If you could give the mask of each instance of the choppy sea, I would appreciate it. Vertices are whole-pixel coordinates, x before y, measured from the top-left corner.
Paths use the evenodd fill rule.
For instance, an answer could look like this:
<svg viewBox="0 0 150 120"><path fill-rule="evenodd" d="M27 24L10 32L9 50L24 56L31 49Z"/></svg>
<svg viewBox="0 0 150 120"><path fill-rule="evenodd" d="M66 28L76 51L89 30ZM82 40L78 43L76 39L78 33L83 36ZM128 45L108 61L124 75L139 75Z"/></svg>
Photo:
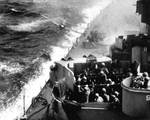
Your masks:
<svg viewBox="0 0 150 120"><path fill-rule="evenodd" d="M49 68L53 63L55 61L59 60L67 54L75 42L77 38L79 38L89 25L89 24L100 12L104 8L109 4L111 0L81 0L60 0L62 1L54 0L49 1L47 0L34 0L30 2L15 0L11 1L0 1L0 120L11 120L15 119L23 114L23 96L25 93L26 97L25 96L26 110L31 103L32 98L36 96L49 78Z"/></svg>

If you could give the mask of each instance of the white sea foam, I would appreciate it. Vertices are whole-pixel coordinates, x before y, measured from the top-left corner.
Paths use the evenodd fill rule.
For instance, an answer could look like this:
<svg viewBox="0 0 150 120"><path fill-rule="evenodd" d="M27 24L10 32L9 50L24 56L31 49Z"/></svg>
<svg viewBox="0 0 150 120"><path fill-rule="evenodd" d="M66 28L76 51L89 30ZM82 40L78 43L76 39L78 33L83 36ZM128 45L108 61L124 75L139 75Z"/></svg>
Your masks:
<svg viewBox="0 0 150 120"><path fill-rule="evenodd" d="M65 37L64 41L69 41L67 42L71 44L68 46L67 47L67 43L60 47L56 46L50 46L51 49L52 47L53 52L51 53L51 57L53 61L57 61L59 60L66 55L71 48L73 44L74 43L75 43L77 38L80 37L81 33L83 33L88 26L88 25L100 12L100 10L107 6L110 2L108 2L109 0L108 1L104 0L103 3L97 5L83 11L83 14L87 16L86 17L83 24L80 23L80 24L74 27L72 27L70 32ZM26 84L23 88L25 91L26 96L25 98L26 108L27 110L31 103L33 97L37 96L40 91L48 80L49 78L49 72L50 72L49 68L52 63L53 65L53 62L45 62L47 63L43 63L42 68L41 75L34 78L31 78L31 80L29 80L28 84ZM22 102L23 104L23 99L24 91L22 91L16 101L12 103L6 108L0 111L0 120L13 120L22 115L23 115L23 107ZM38 26L38 24L33 23L27 25L31 26L33 25ZM26 27L24 28L28 28L28 26L26 25L24 24ZM21 27L20 28L21 30Z"/></svg>
<svg viewBox="0 0 150 120"><path fill-rule="evenodd" d="M38 28L41 24L42 23L44 22L40 20L35 20L37 21L33 21L28 23L21 23L17 25L8 25L7 27L12 30L17 31L30 31L28 32L33 31L34 31L34 29Z"/></svg>
<svg viewBox="0 0 150 120"><path fill-rule="evenodd" d="M22 66L16 63L2 62L0 62L0 72L3 72L4 69L7 73L8 71L8 74L12 74L20 72L23 70L24 70L24 66Z"/></svg>
<svg viewBox="0 0 150 120"><path fill-rule="evenodd" d="M17 25L7 25L7 29L8 28L11 30L21 32L35 32L41 29L43 27L40 27L48 22L51 22L52 24L57 26L58 25L62 23L65 24L65 20L59 17L53 18L51 19L43 15L43 18L36 20L28 22L25 21L20 23Z"/></svg>
<svg viewBox="0 0 150 120"><path fill-rule="evenodd" d="M30 105L33 97L37 96L41 89L45 84L48 79L49 79L49 74L50 70L49 68L51 64L52 66L53 62L45 62L47 63L43 63L41 69L41 75L39 76L35 76L29 80L28 84L25 85L18 98L12 103L8 105L7 104L7 108L4 108L0 110L0 120L13 120L22 115L23 115L23 96L25 91L25 102L26 110Z"/></svg>

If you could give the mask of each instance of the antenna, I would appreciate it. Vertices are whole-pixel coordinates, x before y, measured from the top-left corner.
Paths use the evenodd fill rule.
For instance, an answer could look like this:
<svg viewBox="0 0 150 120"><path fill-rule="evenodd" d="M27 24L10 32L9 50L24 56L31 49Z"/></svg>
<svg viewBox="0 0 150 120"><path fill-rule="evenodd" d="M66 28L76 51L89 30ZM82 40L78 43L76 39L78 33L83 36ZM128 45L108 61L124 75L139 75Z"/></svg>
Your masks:
<svg viewBox="0 0 150 120"><path fill-rule="evenodd" d="M25 88L23 88L23 116L19 119L22 120L27 120L26 112L25 105ZM21 82L24 84L24 82L22 80Z"/></svg>
<svg viewBox="0 0 150 120"><path fill-rule="evenodd" d="M26 114L25 107L25 88L23 91L23 108L24 116Z"/></svg>

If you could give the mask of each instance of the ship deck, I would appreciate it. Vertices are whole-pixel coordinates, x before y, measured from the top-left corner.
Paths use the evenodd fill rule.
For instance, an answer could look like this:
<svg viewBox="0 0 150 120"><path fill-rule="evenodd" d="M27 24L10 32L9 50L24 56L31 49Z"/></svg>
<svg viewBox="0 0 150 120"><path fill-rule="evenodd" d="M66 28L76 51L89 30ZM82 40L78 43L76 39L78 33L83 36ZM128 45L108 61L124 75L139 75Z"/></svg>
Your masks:
<svg viewBox="0 0 150 120"><path fill-rule="evenodd" d="M149 118L147 117L132 117L127 115L122 112L122 107L120 106L111 106L111 104L105 103L101 103L92 102L88 103L85 103L81 104L82 107L76 111L73 110L73 107L71 112L69 108L69 111L66 111L67 115L69 119L70 120L149 120Z"/></svg>
<svg viewBox="0 0 150 120"><path fill-rule="evenodd" d="M79 119L82 120L93 120L91 119L98 120L149 120L149 118L136 118L130 117L126 115L123 113L122 112L120 109L114 110L106 110L90 109L81 109L78 113Z"/></svg>

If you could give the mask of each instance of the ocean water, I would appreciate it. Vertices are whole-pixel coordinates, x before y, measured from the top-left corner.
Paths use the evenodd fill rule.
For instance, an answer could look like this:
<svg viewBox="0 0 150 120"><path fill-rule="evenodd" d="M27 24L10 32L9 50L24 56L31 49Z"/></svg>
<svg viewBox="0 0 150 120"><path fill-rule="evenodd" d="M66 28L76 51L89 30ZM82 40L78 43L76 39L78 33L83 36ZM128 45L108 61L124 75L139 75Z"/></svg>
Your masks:
<svg viewBox="0 0 150 120"><path fill-rule="evenodd" d="M26 110L31 103L32 98L36 96L49 78L49 68L53 63L55 61L59 60L67 54L73 45L76 41L84 32L90 22L99 14L100 14L100 10L104 9L112 0L92 0L94 1L86 0L81 1L79 0L60 0L50 0L52 1L44 0L34 0L30 3L22 0L16 0L10 1L0 1L0 65L0 120L13 120L22 115L23 113L23 95L25 95L25 104Z"/></svg>

